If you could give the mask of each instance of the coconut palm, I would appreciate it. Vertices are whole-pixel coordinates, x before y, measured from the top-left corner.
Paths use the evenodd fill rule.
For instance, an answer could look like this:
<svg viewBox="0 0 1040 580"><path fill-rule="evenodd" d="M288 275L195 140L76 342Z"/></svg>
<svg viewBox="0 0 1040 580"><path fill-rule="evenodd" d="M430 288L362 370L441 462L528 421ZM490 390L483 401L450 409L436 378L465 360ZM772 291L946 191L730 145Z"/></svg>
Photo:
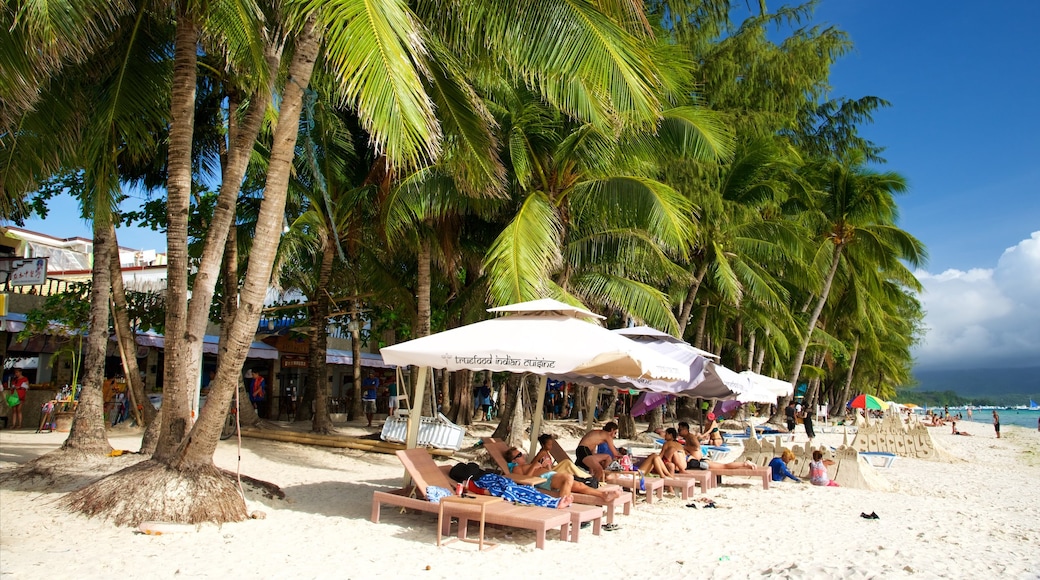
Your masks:
<svg viewBox="0 0 1040 580"><path fill-rule="evenodd" d="M818 187L815 204L803 217L807 226L816 232L817 246L813 261L814 268L821 273L821 285L814 293L814 306L808 317L802 342L792 364L790 378L793 385L797 382L813 331L827 301L836 275L851 249L870 261L873 267L884 267L902 260L912 265L919 265L927 257L923 245L913 236L893 225L897 216L894 195L906 191L906 181L895 172L874 172L857 163L828 161L815 164L808 179Z"/></svg>

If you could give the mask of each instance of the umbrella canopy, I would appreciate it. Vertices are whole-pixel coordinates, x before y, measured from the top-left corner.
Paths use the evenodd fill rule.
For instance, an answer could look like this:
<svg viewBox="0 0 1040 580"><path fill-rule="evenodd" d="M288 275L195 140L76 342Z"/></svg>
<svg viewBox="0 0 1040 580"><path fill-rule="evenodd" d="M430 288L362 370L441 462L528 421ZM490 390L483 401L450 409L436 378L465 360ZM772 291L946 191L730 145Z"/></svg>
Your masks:
<svg viewBox="0 0 1040 580"><path fill-rule="evenodd" d="M718 417L726 416L740 408L743 404L742 402L732 399L719 401L712 412Z"/></svg>
<svg viewBox="0 0 1040 580"><path fill-rule="evenodd" d="M877 397L866 394L861 394L855 398L850 402L850 406L853 408L884 410L888 408L888 404Z"/></svg>
<svg viewBox="0 0 1040 580"><path fill-rule="evenodd" d="M597 317L594 313L553 300L537 300L537 310L528 303L488 310L492 312L518 312L511 315L479 322L380 349L384 362L395 365L413 365L452 370L484 370L557 375L568 373L599 376L605 375L676 381L689 379L689 368L636 342L580 319L576 316Z"/></svg>
<svg viewBox="0 0 1040 580"><path fill-rule="evenodd" d="M571 373L600 376L608 375L674 381L690 379L689 368L636 342L579 318L604 318L585 309L550 299L544 299L490 309L489 312L506 313L510 315L471 324L380 349L384 362L395 365L415 365L420 367L414 399L420 401L428 367L455 370L486 370L545 375ZM419 416L410 414L406 446L414 447L417 439ZM535 446L541 415L536 413L531 433L531 451ZM544 381L534 408L541 409L544 397Z"/></svg>
<svg viewBox="0 0 1040 580"><path fill-rule="evenodd" d="M740 374L747 377L754 386L770 391L777 397L785 397L793 394L793 387L790 382L778 379L750 371L742 371Z"/></svg>
<svg viewBox="0 0 1040 580"><path fill-rule="evenodd" d="M669 395L661 393L647 391L641 393L634 404L630 412L631 416L636 417L644 415L648 412L666 403Z"/></svg>

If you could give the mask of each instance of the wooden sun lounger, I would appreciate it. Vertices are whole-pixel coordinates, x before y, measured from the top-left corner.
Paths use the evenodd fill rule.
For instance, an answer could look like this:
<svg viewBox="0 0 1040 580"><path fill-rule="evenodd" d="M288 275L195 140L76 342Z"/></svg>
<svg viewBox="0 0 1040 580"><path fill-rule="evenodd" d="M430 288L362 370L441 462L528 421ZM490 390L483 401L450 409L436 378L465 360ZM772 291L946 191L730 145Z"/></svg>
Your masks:
<svg viewBox="0 0 1040 580"><path fill-rule="evenodd" d="M715 478L710 470L689 470L684 472L675 474L675 477L692 481L700 485L702 493L715 487ZM684 495L682 499L687 499Z"/></svg>
<svg viewBox="0 0 1040 580"><path fill-rule="evenodd" d="M621 507L625 516L630 514L632 503L631 495L623 494L611 500L603 500L591 495L579 493L572 493L575 504L598 506L606 507L606 517L608 525L614 522L615 508ZM481 438L484 445L500 470L506 475L519 483L526 483L525 479L530 479L525 476L515 476L508 471L508 465L505 459L505 451L509 450L504 442L491 437ZM557 492L553 491L540 490L550 494L558 496ZM608 490L610 484L602 485L600 489ZM545 481L541 478L534 478L540 481ZM600 525L596 523L597 530Z"/></svg>
<svg viewBox="0 0 1040 580"><path fill-rule="evenodd" d="M771 476L771 469L768 467L747 467L748 468L718 470L711 472L715 477L716 485L721 485L723 475L728 476L762 477L762 481L763 489L768 489Z"/></svg>
<svg viewBox="0 0 1040 580"><path fill-rule="evenodd" d="M391 505L432 513L439 513L440 505L425 500L425 490L430 485L455 490L455 484L440 469L424 449L397 450L397 455L411 477L413 484L411 488L384 492L374 491L371 518L374 523L379 523L381 505ZM577 532L571 533L571 522L592 521L593 517L602 515L583 506L576 509L555 509L532 506L519 506L506 501L489 504L486 508L486 523L532 530L536 537L536 547L544 548L546 532L550 529L559 528L561 539L575 541L579 538ZM465 538L468 521L480 517L480 506L451 503L451 509L445 508L445 514L459 519L459 538ZM451 521L450 517L445 519L441 532L446 534Z"/></svg>

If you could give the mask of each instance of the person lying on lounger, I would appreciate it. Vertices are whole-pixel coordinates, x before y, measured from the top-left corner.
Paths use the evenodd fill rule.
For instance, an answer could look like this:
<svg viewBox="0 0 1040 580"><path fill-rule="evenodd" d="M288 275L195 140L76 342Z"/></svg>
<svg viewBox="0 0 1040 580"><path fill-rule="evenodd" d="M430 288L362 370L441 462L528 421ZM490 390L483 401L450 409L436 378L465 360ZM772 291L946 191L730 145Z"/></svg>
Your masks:
<svg viewBox="0 0 1040 580"><path fill-rule="evenodd" d="M547 459L551 470L560 473L568 473L574 475L576 480L580 481L587 484L594 484L598 485L598 482L592 477L590 473L576 465L571 459L565 459L556 463L551 448L554 442L553 434L543 433L538 438L540 447L534 458L529 458L528 463L537 464L541 463Z"/></svg>
<svg viewBox="0 0 1040 580"><path fill-rule="evenodd" d="M570 506L573 502L573 495L562 495L557 498L542 493L529 486L519 484L502 475L482 469L477 463L458 463L451 470L449 476L455 481L466 484L466 489L473 493L496 496L515 503L519 504L562 509Z"/></svg>
<svg viewBox="0 0 1040 580"><path fill-rule="evenodd" d="M680 432L673 428L668 428L665 432L665 444L662 448L661 455L662 459L666 464L670 464L676 473L682 473L689 469L718 471L723 470L755 468L756 467L751 461L724 463L705 460L696 434L690 432L687 422L679 422ZM685 444L679 444L677 440L679 435L684 431Z"/></svg>
<svg viewBox="0 0 1040 580"><path fill-rule="evenodd" d="M543 456L540 460L536 454L536 463L527 463L525 454L515 447L511 447L505 455L510 472L519 474L544 478L545 482L534 486L541 489L558 491L561 497L568 496L575 492L594 496L603 501L608 501L620 496L622 490L615 488L605 492L575 480L574 474L551 471L552 462L550 458Z"/></svg>

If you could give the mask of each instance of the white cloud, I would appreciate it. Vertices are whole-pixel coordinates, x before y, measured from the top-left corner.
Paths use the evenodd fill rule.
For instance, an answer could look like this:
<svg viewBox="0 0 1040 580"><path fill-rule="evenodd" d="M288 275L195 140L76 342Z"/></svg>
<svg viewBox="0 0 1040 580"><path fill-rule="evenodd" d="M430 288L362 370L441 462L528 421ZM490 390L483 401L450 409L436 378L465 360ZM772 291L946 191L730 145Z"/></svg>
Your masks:
<svg viewBox="0 0 1040 580"><path fill-rule="evenodd" d="M1000 258L995 269L949 270L935 275L922 270L915 273L926 291L920 296L926 313L925 322L926 336L915 352L918 368L967 368L1013 366L1034 366L1040 363L1040 230L1029 238L1006 250Z"/></svg>

